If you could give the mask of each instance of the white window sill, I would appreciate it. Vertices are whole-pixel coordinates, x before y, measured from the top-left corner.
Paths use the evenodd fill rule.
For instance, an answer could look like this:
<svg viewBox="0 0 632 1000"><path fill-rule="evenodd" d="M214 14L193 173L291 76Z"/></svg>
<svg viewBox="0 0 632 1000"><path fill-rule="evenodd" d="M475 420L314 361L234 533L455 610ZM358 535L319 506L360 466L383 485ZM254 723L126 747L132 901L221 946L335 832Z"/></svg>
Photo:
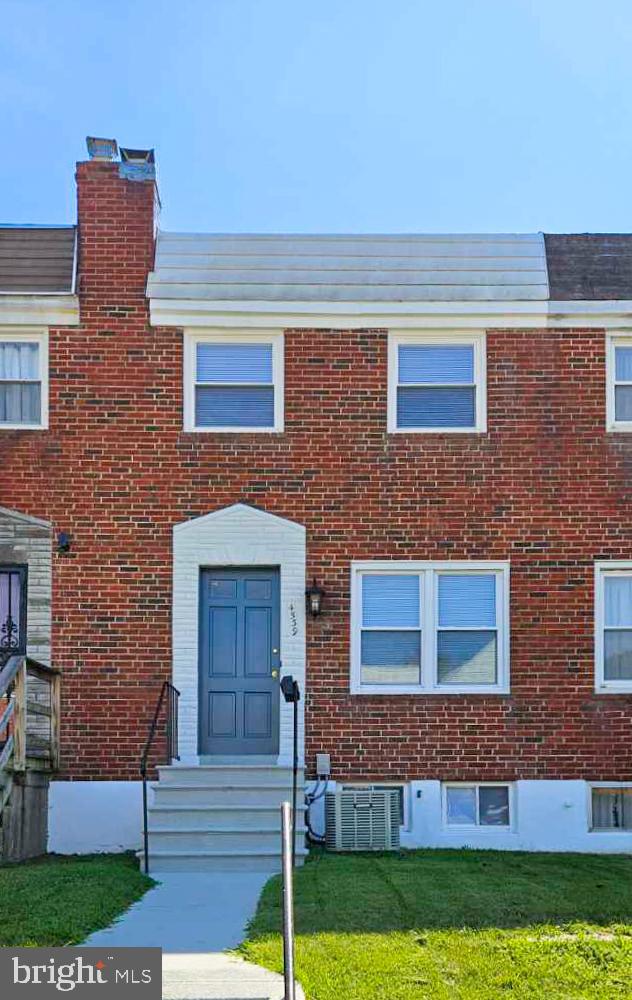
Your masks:
<svg viewBox="0 0 632 1000"><path fill-rule="evenodd" d="M223 426L221 427L187 427L183 428L185 433L205 434L212 433L247 433L270 434L279 434L283 432L283 428L271 427L240 427Z"/></svg>
<svg viewBox="0 0 632 1000"><path fill-rule="evenodd" d="M427 427L421 427L417 428L413 427L402 428L398 427L392 427L388 429L389 434L481 434L486 433L487 427L439 427L435 428Z"/></svg>
<svg viewBox="0 0 632 1000"><path fill-rule="evenodd" d="M607 425L607 431L610 433L616 433L620 432L625 433L632 433L632 422L628 421L624 422L614 422Z"/></svg>
<svg viewBox="0 0 632 1000"><path fill-rule="evenodd" d="M589 834L606 834L609 836L619 836L628 838L632 837L632 830L627 830L608 828L593 828L588 829Z"/></svg>
<svg viewBox="0 0 632 1000"><path fill-rule="evenodd" d="M36 424L14 423L0 423L0 431L5 430L11 430L40 431L49 429L47 424Z"/></svg>
<svg viewBox="0 0 632 1000"><path fill-rule="evenodd" d="M364 685L358 686L352 685L350 691L351 695L386 695L390 696L399 695L443 696L448 695L507 695L511 693L508 687L492 686L447 686L427 688L409 685L390 686L386 685Z"/></svg>
<svg viewBox="0 0 632 1000"><path fill-rule="evenodd" d="M632 682L620 683L613 682L611 683L605 683L595 687L595 692L597 695L620 694L625 694L632 695Z"/></svg>
<svg viewBox="0 0 632 1000"><path fill-rule="evenodd" d="M463 833L470 835L481 834L487 835L494 834L517 834L517 830L510 825L506 826L476 825L465 824L461 825L457 824L443 824L443 833L450 835L459 835Z"/></svg>

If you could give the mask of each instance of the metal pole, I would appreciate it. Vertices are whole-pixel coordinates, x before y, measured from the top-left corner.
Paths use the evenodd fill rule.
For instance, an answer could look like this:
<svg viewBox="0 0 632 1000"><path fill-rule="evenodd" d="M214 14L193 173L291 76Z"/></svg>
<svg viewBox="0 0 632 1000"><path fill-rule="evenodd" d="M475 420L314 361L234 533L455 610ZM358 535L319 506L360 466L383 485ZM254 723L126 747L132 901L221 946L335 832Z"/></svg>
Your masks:
<svg viewBox="0 0 632 1000"><path fill-rule="evenodd" d="M297 791L298 751L298 699L295 699L293 705L293 776L292 799L292 867L295 868L296 836L296 813Z"/></svg>
<svg viewBox="0 0 632 1000"><path fill-rule="evenodd" d="M147 796L147 786L146 773L143 773L142 780L143 806L143 829L144 851L145 875L149 874L149 862L148 839L148 819Z"/></svg>
<svg viewBox="0 0 632 1000"><path fill-rule="evenodd" d="M291 808L289 802L284 802L281 807L282 833L282 863L283 885L283 948L284 964L285 1000L296 1000L294 969L294 933L292 848L290 842L292 835L292 825Z"/></svg>

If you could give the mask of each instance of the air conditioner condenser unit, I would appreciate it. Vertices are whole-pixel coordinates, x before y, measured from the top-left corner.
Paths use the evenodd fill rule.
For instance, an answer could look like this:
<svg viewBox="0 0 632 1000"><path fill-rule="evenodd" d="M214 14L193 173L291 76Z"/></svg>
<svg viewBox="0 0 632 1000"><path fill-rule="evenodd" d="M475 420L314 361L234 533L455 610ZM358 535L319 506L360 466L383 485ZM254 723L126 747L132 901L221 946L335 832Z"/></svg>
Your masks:
<svg viewBox="0 0 632 1000"><path fill-rule="evenodd" d="M325 843L327 848L334 851L384 851L400 849L400 793L398 789L347 789L341 787L325 795L325 810L326 828Z"/></svg>

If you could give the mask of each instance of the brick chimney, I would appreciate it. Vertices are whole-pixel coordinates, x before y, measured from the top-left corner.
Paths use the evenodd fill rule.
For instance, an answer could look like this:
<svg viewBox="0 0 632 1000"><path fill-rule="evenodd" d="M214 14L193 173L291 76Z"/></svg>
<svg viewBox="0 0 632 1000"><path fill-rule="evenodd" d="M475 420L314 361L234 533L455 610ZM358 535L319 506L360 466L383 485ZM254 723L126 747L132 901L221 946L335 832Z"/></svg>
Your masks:
<svg viewBox="0 0 632 1000"><path fill-rule="evenodd" d="M78 286L83 308L89 307L91 299L99 299L101 312L121 307L124 315L145 295L147 276L153 266L156 224L159 204L156 185L153 150L120 149L121 159L115 159L119 151L116 141L89 138L87 142L90 159L77 164L76 176L77 188L79 249L78 258Z"/></svg>

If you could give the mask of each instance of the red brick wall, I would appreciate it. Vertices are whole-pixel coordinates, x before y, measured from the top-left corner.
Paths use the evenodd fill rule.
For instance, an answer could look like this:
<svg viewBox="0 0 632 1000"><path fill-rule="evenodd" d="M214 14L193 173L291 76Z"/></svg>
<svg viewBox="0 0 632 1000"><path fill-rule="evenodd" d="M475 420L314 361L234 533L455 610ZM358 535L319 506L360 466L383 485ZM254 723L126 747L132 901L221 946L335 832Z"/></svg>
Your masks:
<svg viewBox="0 0 632 1000"><path fill-rule="evenodd" d="M118 180L115 164L80 164L82 327L51 331L51 408L49 432L1 432L1 504L45 518L73 535L72 552L54 559L54 662L64 670L63 753L67 777L134 778L152 706L162 679L170 676L171 528L174 523L241 500L307 525L309 571L327 590L326 613L308 624L308 759L318 750L331 751L335 776L386 778L629 778L631 763L632 697L593 693L593 561L631 557L632 438L605 434L604 331L490 331L488 338L488 433L484 435L386 435L386 331L288 331L286 335L286 428L283 435L182 433L182 351L179 331L150 328L143 291L153 249L152 184ZM351 559L511 559L511 696L349 696L349 570Z"/></svg>

